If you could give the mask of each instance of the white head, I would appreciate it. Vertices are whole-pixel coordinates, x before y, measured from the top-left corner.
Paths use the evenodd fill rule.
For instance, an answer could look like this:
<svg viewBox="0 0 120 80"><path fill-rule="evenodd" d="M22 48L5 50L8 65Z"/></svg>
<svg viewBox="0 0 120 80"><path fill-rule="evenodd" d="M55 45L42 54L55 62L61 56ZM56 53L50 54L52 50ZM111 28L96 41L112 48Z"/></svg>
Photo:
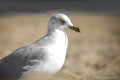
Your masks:
<svg viewBox="0 0 120 80"><path fill-rule="evenodd" d="M68 18L65 14L59 13L58 14L54 14L50 19L48 25L48 30L52 30L56 29L63 30L64 32L65 28L69 28L75 30L76 32L80 32L79 28L78 27L74 27L70 19L69 20L69 16Z"/></svg>

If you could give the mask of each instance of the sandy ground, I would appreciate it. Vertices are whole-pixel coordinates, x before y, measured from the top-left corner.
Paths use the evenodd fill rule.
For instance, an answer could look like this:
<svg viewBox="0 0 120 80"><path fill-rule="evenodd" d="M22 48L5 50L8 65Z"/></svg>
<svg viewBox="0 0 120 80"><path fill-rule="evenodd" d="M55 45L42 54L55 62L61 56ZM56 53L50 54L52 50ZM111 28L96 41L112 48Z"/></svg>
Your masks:
<svg viewBox="0 0 120 80"><path fill-rule="evenodd" d="M70 30L67 30L67 31L69 38L69 45L66 60L64 65L62 69L52 77L47 78L46 76L47 80L120 80L120 15L118 14L107 14L77 13L66 13L71 19L73 23L75 26L79 26L82 32L81 34ZM47 23L50 17L50 14L22 14L20 15L4 16L0 16L0 56L1 58L11 53L16 49L20 47L31 43L35 41L47 33ZM33 75L31 76L24 80L39 80L41 76L37 75Z"/></svg>

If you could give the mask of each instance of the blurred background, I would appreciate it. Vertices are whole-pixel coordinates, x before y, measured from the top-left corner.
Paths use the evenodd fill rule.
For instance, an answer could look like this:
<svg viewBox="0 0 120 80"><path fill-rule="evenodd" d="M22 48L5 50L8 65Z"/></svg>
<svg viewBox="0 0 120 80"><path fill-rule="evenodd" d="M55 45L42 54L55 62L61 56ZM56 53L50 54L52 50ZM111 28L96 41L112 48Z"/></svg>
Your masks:
<svg viewBox="0 0 120 80"><path fill-rule="evenodd" d="M65 63L63 67L58 73L51 77L46 80L120 80L120 4L119 0L65 0L49 0L51 1L45 0L1 0L0 3L0 58L1 58L11 53L16 49L20 47L24 46L33 42L45 35L47 31L47 24L50 17L52 13L57 13L59 12L64 13L69 16L74 25L79 27L80 28L82 33L81 34L67 29L67 33L69 38L69 45L67 53L67 57ZM39 75L33 75L23 80L39 80Z"/></svg>

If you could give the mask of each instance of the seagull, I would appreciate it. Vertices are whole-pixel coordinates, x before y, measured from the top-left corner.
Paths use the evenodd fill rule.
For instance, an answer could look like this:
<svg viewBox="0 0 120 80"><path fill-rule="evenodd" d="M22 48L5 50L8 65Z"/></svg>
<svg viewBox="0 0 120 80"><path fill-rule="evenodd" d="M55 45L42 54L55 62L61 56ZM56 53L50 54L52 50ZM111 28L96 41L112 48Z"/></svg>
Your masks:
<svg viewBox="0 0 120 80"><path fill-rule="evenodd" d="M47 73L48 74L53 74L59 71L62 67L64 63L66 55L68 44L68 37L65 31L67 28L73 30L77 32L80 32L80 30L79 28L74 26L69 18L69 17L62 13L57 13L52 15L48 23L48 30L46 34L46 35L32 43L32 44L27 45L17 49L7 56L6 56L0 60L0 80L19 80L20 78L20 77L28 75L35 73L43 74Z"/></svg>

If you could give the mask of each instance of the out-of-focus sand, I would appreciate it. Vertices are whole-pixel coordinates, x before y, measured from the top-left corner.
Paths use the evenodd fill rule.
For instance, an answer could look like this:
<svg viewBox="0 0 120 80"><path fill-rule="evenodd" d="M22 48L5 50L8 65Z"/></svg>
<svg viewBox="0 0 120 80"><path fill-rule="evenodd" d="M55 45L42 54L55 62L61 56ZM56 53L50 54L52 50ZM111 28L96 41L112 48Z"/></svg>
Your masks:
<svg viewBox="0 0 120 80"><path fill-rule="evenodd" d="M69 44L66 61L62 69L56 74L48 79L53 80L120 80L120 15L114 14L96 14L88 13L90 14L80 13L67 13L67 14L70 18L75 26L79 26L82 32L81 34L67 29L67 33L69 37ZM46 14L28 14L23 15L19 15L5 16L0 16L0 56L1 58L9 54L16 49L22 46L29 44L45 35L47 31L47 25L49 18L52 15ZM24 80L39 80L39 75L33 75L28 78Z"/></svg>

